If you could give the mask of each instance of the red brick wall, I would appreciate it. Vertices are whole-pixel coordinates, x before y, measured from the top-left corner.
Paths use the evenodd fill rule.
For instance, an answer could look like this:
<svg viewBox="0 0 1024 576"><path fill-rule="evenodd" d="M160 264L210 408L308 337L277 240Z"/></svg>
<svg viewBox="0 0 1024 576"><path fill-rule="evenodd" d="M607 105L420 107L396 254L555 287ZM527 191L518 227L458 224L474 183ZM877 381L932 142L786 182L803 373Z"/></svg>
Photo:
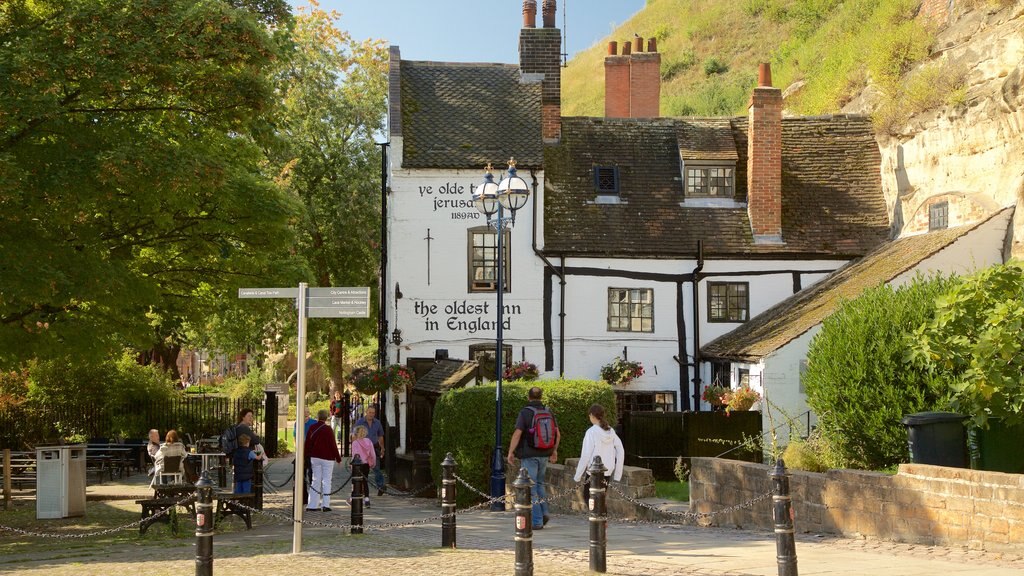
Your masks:
<svg viewBox="0 0 1024 576"><path fill-rule="evenodd" d="M791 471L790 479L795 528L798 532L829 533L933 545L967 546L974 549L1019 552L1024 544L1024 482L1021 475L904 463L896 475L852 470L831 470L826 473ZM770 490L769 466L722 459L692 458L690 481L691 512L708 513L748 501ZM769 499L729 514L712 517L715 525L753 527L769 530L773 528Z"/></svg>
<svg viewBox="0 0 1024 576"><path fill-rule="evenodd" d="M560 136L560 122L548 122L547 118L550 109L556 108L560 111L555 116L560 118L561 33L557 28L522 28L520 35L520 69L523 74L539 73L544 74L542 85L543 136L545 140L557 140Z"/></svg>
<svg viewBox="0 0 1024 576"><path fill-rule="evenodd" d="M634 52L631 57L630 66L630 116L637 118L651 118L660 116L660 68L661 58L660 53L638 53Z"/></svg>
<svg viewBox="0 0 1024 576"><path fill-rule="evenodd" d="M605 116L611 118L628 118L630 114L630 56L606 56L605 61Z"/></svg>
<svg viewBox="0 0 1024 576"><path fill-rule="evenodd" d="M749 111L748 163L747 168L748 212L754 236L781 237L781 198L782 100L781 89L758 86L754 90Z"/></svg>

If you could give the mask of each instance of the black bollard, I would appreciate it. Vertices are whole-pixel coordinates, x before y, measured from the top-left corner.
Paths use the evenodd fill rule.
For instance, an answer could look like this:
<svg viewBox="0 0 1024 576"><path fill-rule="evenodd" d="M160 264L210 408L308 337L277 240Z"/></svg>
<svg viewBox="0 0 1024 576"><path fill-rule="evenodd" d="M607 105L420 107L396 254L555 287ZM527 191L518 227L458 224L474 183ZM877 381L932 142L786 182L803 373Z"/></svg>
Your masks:
<svg viewBox="0 0 1024 576"><path fill-rule="evenodd" d="M362 526L363 522L363 499L365 495L364 485L365 479L362 472L362 463L358 454L353 456L351 463L352 472L351 477L352 488L351 497L351 512L350 523L351 525L350 534L362 534L363 530Z"/></svg>
<svg viewBox="0 0 1024 576"><path fill-rule="evenodd" d="M606 563L607 555L606 551L607 541L607 479L605 475L606 469L601 460L600 456L595 456L589 470L589 499L588 503L590 530L589 552L590 562L590 571L603 573L607 571Z"/></svg>
<svg viewBox="0 0 1024 576"><path fill-rule="evenodd" d="M790 491L789 477L783 459L779 458L773 470L769 473L772 485L773 503L772 509L773 513L774 529L776 535L778 576L798 576L793 519Z"/></svg>
<svg viewBox="0 0 1024 576"><path fill-rule="evenodd" d="M213 483L210 479L208 471L203 470L200 478L196 484L196 549L195 572L196 576L213 576L213 538L214 522L213 499Z"/></svg>
<svg viewBox="0 0 1024 576"><path fill-rule="evenodd" d="M342 428L342 436L339 440L342 446L342 457L350 457L350 440L351 402L351 393L347 391L343 393L344 406Z"/></svg>
<svg viewBox="0 0 1024 576"><path fill-rule="evenodd" d="M441 493L443 518L442 519L442 548L456 548L456 484L455 475L456 463L449 451L441 465L442 469L442 486Z"/></svg>
<svg viewBox="0 0 1024 576"><path fill-rule="evenodd" d="M531 488L533 484L525 469L521 466L519 474L513 485L515 517L515 576L533 576L532 539L533 534Z"/></svg>

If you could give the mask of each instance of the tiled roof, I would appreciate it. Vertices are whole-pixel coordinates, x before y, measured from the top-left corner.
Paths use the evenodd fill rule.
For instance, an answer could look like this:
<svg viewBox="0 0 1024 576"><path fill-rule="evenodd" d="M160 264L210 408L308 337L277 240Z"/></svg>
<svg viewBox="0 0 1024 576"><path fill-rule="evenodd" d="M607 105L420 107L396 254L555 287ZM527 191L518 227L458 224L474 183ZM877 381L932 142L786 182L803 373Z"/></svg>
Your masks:
<svg viewBox="0 0 1024 576"><path fill-rule="evenodd" d="M417 379L413 385L413 389L422 392L441 394L450 389L464 386L475 377L478 367L478 362L474 361L452 360L440 360L428 373Z"/></svg>
<svg viewBox="0 0 1024 576"><path fill-rule="evenodd" d="M861 256L889 238L889 223L881 185L880 154L867 117L841 116L785 118L783 122L782 219L784 245L754 245L746 208L680 207L683 191L679 157L707 150L699 159L736 158L735 197L742 201L746 196L747 119L623 119L563 117L561 144L545 147L545 252L569 255L623 257L695 257L698 240L704 240L706 257L792 256L796 257L845 258ZM596 204L592 170L595 165L619 167L620 204ZM733 148L727 151L723 137L726 122L731 128Z"/></svg>
<svg viewBox="0 0 1024 576"><path fill-rule="evenodd" d="M718 359L745 362L755 362L777 350L822 322L839 307L842 301L856 298L865 290L891 281L991 219L1007 215L1005 210L980 223L904 238L888 242L858 261L848 264L826 279L772 307L731 332L708 343L700 349L706 360Z"/></svg>
<svg viewBox="0 0 1024 576"><path fill-rule="evenodd" d="M520 166L539 167L542 159L541 110L541 82L522 82L518 65L425 62L401 60L400 65L401 99L401 125L403 141L403 168L465 168L482 167L491 161L497 166L513 155Z"/></svg>

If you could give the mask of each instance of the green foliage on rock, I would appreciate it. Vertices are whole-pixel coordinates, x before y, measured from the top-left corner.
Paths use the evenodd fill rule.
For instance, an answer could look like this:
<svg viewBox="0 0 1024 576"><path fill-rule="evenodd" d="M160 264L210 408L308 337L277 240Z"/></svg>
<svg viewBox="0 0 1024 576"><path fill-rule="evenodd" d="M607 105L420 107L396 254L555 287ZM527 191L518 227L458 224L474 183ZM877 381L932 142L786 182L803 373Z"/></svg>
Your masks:
<svg viewBox="0 0 1024 576"><path fill-rule="evenodd" d="M808 369L804 376L808 403L819 417L818 431L836 456L840 467L879 469L907 460L907 433L900 421L907 414L944 407L945 391L926 370L909 366L904 361L907 336L934 315L936 299L957 281L952 279L919 277L909 284L898 289L885 285L867 290L855 300L846 302L824 322L821 332L812 340L808 354Z"/></svg>
<svg viewBox="0 0 1024 576"><path fill-rule="evenodd" d="M1024 266L1016 261L990 268L966 278L939 299L934 317L912 335L909 359L919 369L923 369L949 387L952 392L952 408L971 417L976 425L986 426L988 418L1002 418L1007 425L1024 423L1024 341L1020 338L1024 324Z"/></svg>
<svg viewBox="0 0 1024 576"><path fill-rule="evenodd" d="M478 489L488 492L495 426L495 385L484 385L453 390L443 395L435 404L431 448L431 470L436 483L440 486L440 464L450 451L458 465L457 474ZM615 401L613 389L606 383L587 380L546 380L531 382L511 382L503 384L503 403L502 456L506 454L519 412L527 403L527 392L533 386L538 386L544 391L542 400L554 413L561 435L558 457L561 462L566 458L578 457L586 430L591 426L588 417L589 407L595 403L602 404L608 412L610 424L615 422ZM463 505L473 502L476 496L463 487L459 487L458 500Z"/></svg>

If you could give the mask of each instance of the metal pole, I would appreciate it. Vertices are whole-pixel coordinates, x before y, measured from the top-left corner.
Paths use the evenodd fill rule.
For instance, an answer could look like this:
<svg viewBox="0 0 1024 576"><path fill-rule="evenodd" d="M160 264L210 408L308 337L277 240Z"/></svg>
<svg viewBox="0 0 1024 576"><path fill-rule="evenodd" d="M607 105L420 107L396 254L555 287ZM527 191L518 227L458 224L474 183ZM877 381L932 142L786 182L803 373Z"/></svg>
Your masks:
<svg viewBox="0 0 1024 576"><path fill-rule="evenodd" d="M492 463L490 493L492 499L497 499L505 494L506 486L502 441L502 410L503 358L503 275L504 258L503 251L504 247L503 236L503 208L499 203L496 221L497 245L497 306L496 349L495 353L496 363L496 395L495 436ZM505 500L494 500L491 505L491 511L505 511Z"/></svg>
<svg viewBox="0 0 1024 576"><path fill-rule="evenodd" d="M305 388L307 329L307 315L306 308L308 300L308 283L300 283L298 290L298 328L297 351L296 416L296 435L294 499L293 548L292 553L297 554L301 552L302 535L302 522L305 503L302 497L305 477L304 447L305 433L304 427L305 415L304 399L305 395Z"/></svg>
<svg viewBox="0 0 1024 576"><path fill-rule="evenodd" d="M457 492L455 476L456 463L449 451L441 465L442 471L442 487L441 491L442 509L442 548L456 548L456 498Z"/></svg>
<svg viewBox="0 0 1024 576"><path fill-rule="evenodd" d="M350 516L351 534L362 534L363 530L362 526L363 522L363 499L366 495L364 489L366 480L362 472L362 463L358 454L353 456L351 464L352 470L351 481L352 487L350 508L351 512Z"/></svg>
<svg viewBox="0 0 1024 576"><path fill-rule="evenodd" d="M12 472L11 457L11 450L6 447L3 451L3 483L4 505L5 510L9 508L12 495L12 481L11 476Z"/></svg>
<svg viewBox="0 0 1024 576"><path fill-rule="evenodd" d="M772 485L774 530L776 535L778 576L798 576L793 519L793 513L791 503L789 476L782 458L778 458L775 466L769 473Z"/></svg>
<svg viewBox="0 0 1024 576"><path fill-rule="evenodd" d="M525 468L521 467L518 477L513 484L515 517L515 576L533 576L532 545L532 531L533 533L531 490L533 484L528 475Z"/></svg>
<svg viewBox="0 0 1024 576"><path fill-rule="evenodd" d="M196 485L196 549L195 572L196 576L213 576L213 538L214 524L213 501L213 485L207 470L203 470L200 478Z"/></svg>
<svg viewBox="0 0 1024 576"><path fill-rule="evenodd" d="M351 401L351 393L347 391L343 393L344 405L343 423L342 428L343 436L340 440L343 449L342 454L343 457L350 457L350 441L349 443L350 429Z"/></svg>
<svg viewBox="0 0 1024 576"><path fill-rule="evenodd" d="M607 571L606 563L607 531L607 508L606 504L607 488L606 468L603 464L600 456L595 456L589 470L589 502L588 502L590 529L589 554L590 560L589 567L591 571L603 573Z"/></svg>

